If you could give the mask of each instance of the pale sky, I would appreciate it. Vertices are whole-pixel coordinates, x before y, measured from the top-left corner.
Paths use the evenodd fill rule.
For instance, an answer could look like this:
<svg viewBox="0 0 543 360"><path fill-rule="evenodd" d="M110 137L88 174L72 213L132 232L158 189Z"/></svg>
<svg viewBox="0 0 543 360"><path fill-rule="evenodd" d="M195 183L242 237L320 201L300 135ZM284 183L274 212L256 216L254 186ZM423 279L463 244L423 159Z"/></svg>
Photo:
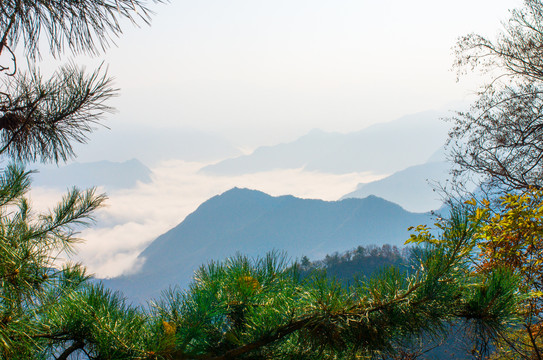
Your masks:
<svg viewBox="0 0 543 360"><path fill-rule="evenodd" d="M500 22L509 18L508 10L522 5L522 0L462 0L452 1L418 0L409 1L399 0L377 1L357 0L173 0L171 4L151 6L156 12L151 27L136 28L127 24L124 34L106 54L90 62L91 66L105 61L116 85L122 89L121 96L113 102L119 112L106 120L112 124L150 124L161 127L173 126L209 131L224 135L238 145L251 148L294 139L314 128L344 132L359 130L373 123L393 120L404 115L432 109L451 110L470 98L480 81L476 76L466 76L457 84L456 73L451 69L453 61L452 48L459 36L474 32L493 38L500 27ZM44 59L45 68L50 67L50 59Z"/></svg>
<svg viewBox="0 0 543 360"><path fill-rule="evenodd" d="M356 0L211 0L187 1L173 0L172 4L155 6L156 14L151 27L127 27L124 35L105 56L111 74L122 91L121 96L115 103L119 111L110 121L130 122L194 128L223 134L241 145L256 145L294 138L313 128L344 132L358 130L376 122L392 120L406 114L432 109L454 109L455 103L466 100L475 89L477 82L467 78L458 84L451 68L453 60L451 49L458 37L470 32L477 32L492 37L500 27L500 21L508 18L508 9L520 5L522 1L486 0L433 1L429 0L400 0L378 1Z"/></svg>

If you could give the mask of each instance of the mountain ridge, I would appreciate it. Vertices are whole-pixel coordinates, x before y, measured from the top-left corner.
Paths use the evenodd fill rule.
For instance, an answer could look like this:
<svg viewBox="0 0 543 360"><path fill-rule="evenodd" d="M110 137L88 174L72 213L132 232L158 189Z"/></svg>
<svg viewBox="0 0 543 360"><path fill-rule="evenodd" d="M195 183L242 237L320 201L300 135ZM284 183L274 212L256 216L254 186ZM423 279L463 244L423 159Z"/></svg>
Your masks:
<svg viewBox="0 0 543 360"><path fill-rule="evenodd" d="M398 204L406 209L410 211L421 212L435 210L439 208L443 205L443 199L435 189L438 184L445 184L450 177L450 164L445 161L436 161L412 166L394 173L382 179L366 183L362 183L358 184L355 190L341 197L340 199L355 198L364 198L370 195L374 195Z"/></svg>
<svg viewBox="0 0 543 360"><path fill-rule="evenodd" d="M348 199L340 201L326 201L315 199L302 199L289 195L274 197L256 190L233 188L204 202L179 224L153 241L139 256L139 261L143 263L140 272L105 281L111 288L122 290L129 297L138 301L155 296L170 285L186 286L197 268L211 260L219 260L239 252L251 256L261 256L272 250L285 251L294 258L304 255L315 258L336 251L344 251L362 244L386 244L401 245L408 237L407 226L430 222L430 213L421 214L409 213L398 205L374 196L363 199Z"/></svg>
<svg viewBox="0 0 543 360"><path fill-rule="evenodd" d="M202 168L201 172L216 175L236 175L281 169L303 168L307 170L341 174L344 173L368 171L380 174L394 172L410 166L425 162L430 154L443 145L447 136L448 125L438 119L443 115L435 110L407 116L390 122L375 124L361 130L345 134L314 129L293 141L272 146L261 146L249 154L230 158Z"/></svg>

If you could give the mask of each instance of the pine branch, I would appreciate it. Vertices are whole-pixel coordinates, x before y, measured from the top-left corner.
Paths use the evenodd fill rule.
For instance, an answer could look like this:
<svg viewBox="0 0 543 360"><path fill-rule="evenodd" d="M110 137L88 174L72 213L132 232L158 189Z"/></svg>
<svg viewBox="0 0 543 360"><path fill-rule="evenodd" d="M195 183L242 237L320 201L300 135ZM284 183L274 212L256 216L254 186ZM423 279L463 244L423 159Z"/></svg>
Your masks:
<svg viewBox="0 0 543 360"><path fill-rule="evenodd" d="M74 352L80 349L83 349L85 345L86 344L82 341L74 341L72 345L63 351L62 354L55 360L67 360L70 355Z"/></svg>

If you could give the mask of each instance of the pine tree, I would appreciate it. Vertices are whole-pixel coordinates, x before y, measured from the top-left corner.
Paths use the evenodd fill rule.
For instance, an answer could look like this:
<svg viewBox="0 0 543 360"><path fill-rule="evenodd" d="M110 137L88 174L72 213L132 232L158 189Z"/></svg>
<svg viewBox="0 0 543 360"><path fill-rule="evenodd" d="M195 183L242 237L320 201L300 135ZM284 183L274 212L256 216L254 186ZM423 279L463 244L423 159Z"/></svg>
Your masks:
<svg viewBox="0 0 543 360"><path fill-rule="evenodd" d="M100 121L103 114L111 110L106 102L117 93L104 71L100 69L88 74L72 63L59 69L50 79L44 80L38 68L31 66L25 74L17 68L16 50L22 51L30 63L40 55L40 44L47 40L51 55L62 57L66 52L96 54L107 48L113 38L120 35L120 19L150 21L146 2L135 0L74 1L54 0L3 0L0 4L0 77L0 159L2 166L0 177L0 357L7 359L65 358L77 348L82 348L81 338L53 330L61 318L60 301L74 296L77 291L83 294L94 289L85 285L87 277L83 268L77 265L66 265L59 270L58 257L72 250L80 227L92 221L92 213L106 198L92 190L82 191L75 188L69 191L57 206L49 212L36 215L27 199L31 173L19 165L23 161L57 162L66 160L73 156L72 146L73 142L84 142L93 125Z"/></svg>

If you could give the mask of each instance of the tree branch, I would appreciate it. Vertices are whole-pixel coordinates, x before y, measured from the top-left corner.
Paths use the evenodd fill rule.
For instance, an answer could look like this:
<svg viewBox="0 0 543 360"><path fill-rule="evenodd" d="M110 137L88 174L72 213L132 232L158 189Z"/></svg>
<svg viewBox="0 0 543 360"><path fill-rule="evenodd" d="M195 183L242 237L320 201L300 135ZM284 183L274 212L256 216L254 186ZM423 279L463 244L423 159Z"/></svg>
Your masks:
<svg viewBox="0 0 543 360"><path fill-rule="evenodd" d="M57 356L57 360L67 360L69 355L73 353L73 352L84 348L85 344L83 341L77 340L71 345L71 346L64 350L64 351L58 358Z"/></svg>

